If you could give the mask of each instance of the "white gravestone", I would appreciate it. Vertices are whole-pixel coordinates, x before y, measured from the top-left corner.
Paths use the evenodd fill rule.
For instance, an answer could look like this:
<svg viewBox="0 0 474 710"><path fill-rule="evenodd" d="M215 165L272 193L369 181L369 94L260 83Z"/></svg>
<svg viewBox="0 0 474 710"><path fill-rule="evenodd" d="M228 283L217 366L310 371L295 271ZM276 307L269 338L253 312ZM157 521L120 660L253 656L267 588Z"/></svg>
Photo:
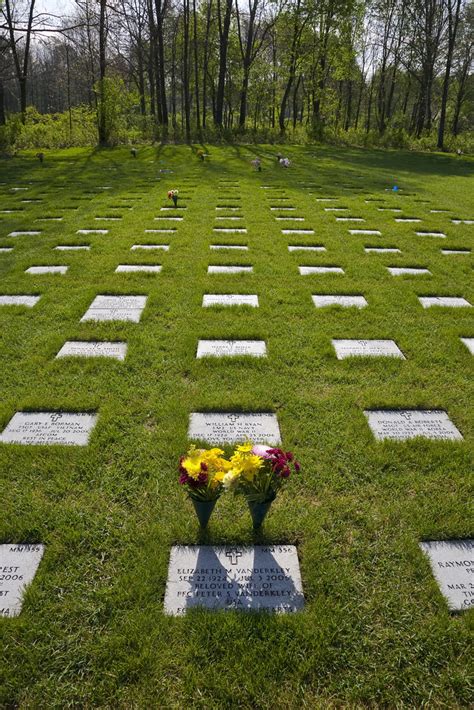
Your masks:
<svg viewBox="0 0 474 710"><path fill-rule="evenodd" d="M213 230L214 232L223 233L247 233L247 229L245 228L222 228L214 227Z"/></svg>
<svg viewBox="0 0 474 710"><path fill-rule="evenodd" d="M238 221L243 219L243 217L241 216L231 216L228 215L224 216L216 216L215 218L216 220L225 221Z"/></svg>
<svg viewBox="0 0 474 710"><path fill-rule="evenodd" d="M266 346L265 341L247 340L199 340L196 358L211 357L245 356L262 357L266 357Z"/></svg>
<svg viewBox="0 0 474 710"><path fill-rule="evenodd" d="M290 221L301 222L305 221L305 218L301 217L285 216L274 217L276 221L283 221L287 222Z"/></svg>
<svg viewBox="0 0 474 710"><path fill-rule="evenodd" d="M0 443L13 443L29 445L50 445L54 444L83 446L87 445L90 435L97 421L97 415L88 413L50 412L16 412L0 435Z"/></svg>
<svg viewBox="0 0 474 710"><path fill-rule="evenodd" d="M471 253L469 249L441 249L441 253L444 255L448 255L452 254L459 255L468 255Z"/></svg>
<svg viewBox="0 0 474 710"><path fill-rule="evenodd" d="M147 229L143 231L146 233L152 233L156 234L157 233L162 234L166 233L168 234L172 234L176 232L176 228L170 228L168 229Z"/></svg>
<svg viewBox="0 0 474 710"><path fill-rule="evenodd" d="M213 250L237 250L248 251L248 246L244 245L210 245L210 249Z"/></svg>
<svg viewBox="0 0 474 710"><path fill-rule="evenodd" d="M157 221L163 220L168 221L183 221L184 218L182 217L174 217L168 216L170 217L155 217L154 220Z"/></svg>
<svg viewBox="0 0 474 710"><path fill-rule="evenodd" d="M451 219L452 223L457 225L462 224L470 225L474 224L474 220L467 220Z"/></svg>
<svg viewBox="0 0 474 710"><path fill-rule="evenodd" d="M356 217L352 217L346 216L348 217L336 217L336 222L365 222L366 220L362 218Z"/></svg>
<svg viewBox="0 0 474 710"><path fill-rule="evenodd" d="M232 266L216 265L212 265L208 267L207 273L212 274L216 274L220 273L223 274L246 273L253 273L253 266Z"/></svg>
<svg viewBox="0 0 474 710"><path fill-rule="evenodd" d="M165 613L169 615L184 615L188 609L198 607L214 610L266 611L276 613L296 612L304 607L304 599L297 550L293 545L270 545L249 547L231 546L224 547L210 546L173 546L171 550L164 604Z"/></svg>
<svg viewBox="0 0 474 710"><path fill-rule="evenodd" d="M272 211L295 211L296 209L295 207L289 206L271 206L270 209Z"/></svg>
<svg viewBox="0 0 474 710"><path fill-rule="evenodd" d="M16 306L33 307L40 300L40 296L26 295L0 295L0 306Z"/></svg>
<svg viewBox="0 0 474 710"><path fill-rule="evenodd" d="M381 247L365 247L364 250L367 253L401 253L401 250L399 248Z"/></svg>
<svg viewBox="0 0 474 710"><path fill-rule="evenodd" d="M131 251L144 250L159 250L168 251L169 249L169 245L149 244L136 244L131 247Z"/></svg>
<svg viewBox="0 0 474 710"><path fill-rule="evenodd" d="M337 359L340 360L353 356L368 357L393 357L401 359L405 359L404 355L393 340L366 340L344 339L333 339L332 343L335 349Z"/></svg>
<svg viewBox="0 0 474 710"><path fill-rule="evenodd" d="M73 251L90 250L91 247L88 245L59 245L54 248L54 249L60 251Z"/></svg>
<svg viewBox="0 0 474 710"><path fill-rule="evenodd" d="M421 297L421 296L417 298L423 307L423 308L438 307L471 307L471 304L465 299L461 297L445 297L437 296Z"/></svg>
<svg viewBox="0 0 474 710"><path fill-rule="evenodd" d="M332 266L298 266L300 275L309 275L332 274L330 273L339 274L344 274L344 270L340 267Z"/></svg>
<svg viewBox="0 0 474 710"><path fill-rule="evenodd" d="M474 355L474 338L463 338L462 336L461 341L463 342L470 352L470 353Z"/></svg>
<svg viewBox="0 0 474 710"><path fill-rule="evenodd" d="M474 540L469 538L464 540L426 541L420 543L420 547L429 559L433 574L451 611L461 611L474 607Z"/></svg>
<svg viewBox="0 0 474 710"><path fill-rule="evenodd" d="M381 236L382 233L378 230L362 229L350 229L349 232L352 235L374 235Z"/></svg>
<svg viewBox="0 0 474 710"><path fill-rule="evenodd" d="M66 266L33 266L26 269L25 273L34 275L55 274L66 274L68 267Z"/></svg>
<svg viewBox="0 0 474 710"><path fill-rule="evenodd" d="M400 217L402 218L395 218L395 222L400 223L418 223L422 221L421 219L417 218L406 218Z"/></svg>
<svg viewBox="0 0 474 710"><path fill-rule="evenodd" d="M0 253L9 253L9 252L13 251L13 247L0 247Z"/></svg>
<svg viewBox="0 0 474 710"><path fill-rule="evenodd" d="M127 350L127 344L123 342L93 341L66 341L56 356L58 358L73 356L76 357L107 357L124 361Z"/></svg>
<svg viewBox="0 0 474 710"><path fill-rule="evenodd" d="M446 238L446 234L442 232L428 231L417 231L416 234L418 236L429 236L442 238Z"/></svg>
<svg viewBox="0 0 474 710"><path fill-rule="evenodd" d="M258 296L251 294L204 294L202 304L203 307L219 306L243 306L258 307L259 305Z"/></svg>
<svg viewBox="0 0 474 710"><path fill-rule="evenodd" d="M14 231L8 234L9 237L24 236L33 236L40 235L42 231Z"/></svg>
<svg viewBox="0 0 474 710"><path fill-rule="evenodd" d="M112 296L98 295L94 300L87 311L82 318L81 322L90 320L97 321L113 321L118 320L136 322L140 321L141 314L145 306L147 298L146 296Z"/></svg>
<svg viewBox="0 0 474 710"><path fill-rule="evenodd" d="M283 229L281 230L282 234L314 234L314 230L312 229Z"/></svg>
<svg viewBox="0 0 474 710"><path fill-rule="evenodd" d="M102 229L81 229L76 231L77 234L85 234L83 235L92 234L108 234L110 230Z"/></svg>
<svg viewBox="0 0 474 710"><path fill-rule="evenodd" d="M229 210L230 211L238 211L242 208L235 206L218 206L214 209L217 211Z"/></svg>
<svg viewBox="0 0 474 710"><path fill-rule="evenodd" d="M295 245L291 245L293 246L288 246L288 251L291 252L301 251L312 252L325 252L326 248L323 246L315 246Z"/></svg>
<svg viewBox="0 0 474 710"><path fill-rule="evenodd" d="M21 611L25 588L32 582L44 552L44 546L40 544L23 544L7 543L0 545L0 617L10 618L18 616Z"/></svg>
<svg viewBox="0 0 474 710"><path fill-rule="evenodd" d="M446 440L446 439L459 440L463 439L462 435L449 418L446 412L439 410L370 410L364 412L374 436L378 440L390 439L395 440L406 440L418 437Z"/></svg>
<svg viewBox="0 0 474 710"><path fill-rule="evenodd" d="M429 270L425 268L409 267L387 267L387 269L392 276L407 275L411 275L432 274Z"/></svg>
<svg viewBox="0 0 474 710"><path fill-rule="evenodd" d="M133 273L137 272L152 273L159 273L162 269L162 265L143 265L125 264L121 264L116 267L115 273Z"/></svg>
<svg viewBox="0 0 474 710"><path fill-rule="evenodd" d="M342 207L328 207L323 209L326 212L339 212L348 211L348 208Z"/></svg>
<svg viewBox="0 0 474 710"><path fill-rule="evenodd" d="M368 304L364 296L358 295L313 295L312 298L314 305L319 308L337 305L343 307L353 307L362 308L367 306Z"/></svg>
<svg viewBox="0 0 474 710"><path fill-rule="evenodd" d="M277 418L275 414L267 413L254 413L196 412L190 414L188 438L202 440L212 444L218 444L242 442L249 440L256 444L280 445L281 441L280 432Z"/></svg>

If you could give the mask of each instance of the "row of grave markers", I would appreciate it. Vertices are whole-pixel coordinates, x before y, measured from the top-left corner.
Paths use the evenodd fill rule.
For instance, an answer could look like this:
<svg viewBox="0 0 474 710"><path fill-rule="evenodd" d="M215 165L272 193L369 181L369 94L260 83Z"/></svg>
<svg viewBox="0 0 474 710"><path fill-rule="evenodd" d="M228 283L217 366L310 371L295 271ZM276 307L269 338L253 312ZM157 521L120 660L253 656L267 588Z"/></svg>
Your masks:
<svg viewBox="0 0 474 710"><path fill-rule="evenodd" d="M289 545L249 547L174 546L171 551L165 598L165 613L180 615L193 606L203 606L214 609L265 609L277 612L293 612L303 608L304 599L296 547ZM0 436L0 443L86 445L97 420L97 413L39 412L16 412ZM255 442L276 445L282 443L276 415L271 413L195 412L190 415L188 437L213 444L232 443L249 438ZM421 542L420 546L428 556L435 576L451 610L456 611L468 608L474 604L474 581L473 540ZM368 410L364 413L376 439L405 440L420 436L432 439L462 439L462 435L443 410ZM3 544L0 550L0 616L16 616L20 611L24 587L33 579L44 551L44 545ZM146 302L146 296L97 296L81 320L126 320L138 322ZM394 341L360 340L332 340L338 359L353 356L387 356L405 358ZM265 341L212 341L200 340L196 357L240 355L266 356ZM123 360L126 355L126 343L93 342L66 342L56 357L97 354ZM243 305L258 307L258 296L249 294L204 294L202 306ZM331 305L365 307L368 302L360 295L313 295L314 306L321 307ZM418 297L424 308L432 306L471 306L465 299L450 297ZM0 305L35 306L40 296L1 296ZM231 273L223 268L252 270L252 267L218 267L210 267L209 273ZM328 269L342 273L341 267L299 267L302 274L313 273L309 269ZM211 245L211 249L247 249L246 245ZM167 249L170 245L134 245L131 250L151 248ZM119 265L116 271L142 270L141 265ZM315 230L282 230L282 234L313 234ZM288 246L289 250L324 250L324 247ZM246 229L213 228L217 232L246 233ZM109 230L77 230L81 234L106 234ZM382 234L377 230L349 230L354 234ZM382 247L365 247L366 251L401 251ZM469 349L473 353L474 338L462 338ZM427 235L445 237L443 233L419 232ZM31 232L10 233L9 237L36 233ZM469 220L453 220L454 223L473 223ZM420 221L408 217L396 221ZM388 266L398 272L403 273L403 268ZM337 221L362 220L348 217ZM161 269L160 265L150 266L155 271ZM78 245L78 249L87 249L89 245ZM170 230L145 230L149 232L174 231Z"/></svg>

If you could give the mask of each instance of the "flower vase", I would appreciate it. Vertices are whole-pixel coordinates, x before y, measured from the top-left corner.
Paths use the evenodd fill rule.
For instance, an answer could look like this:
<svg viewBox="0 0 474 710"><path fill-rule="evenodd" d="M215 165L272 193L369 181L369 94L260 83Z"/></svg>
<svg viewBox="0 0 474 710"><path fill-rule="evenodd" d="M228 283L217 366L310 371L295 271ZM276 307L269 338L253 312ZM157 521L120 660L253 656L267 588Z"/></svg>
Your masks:
<svg viewBox="0 0 474 710"><path fill-rule="evenodd" d="M172 199L175 207L177 207L178 199L178 197L177 196L173 196Z"/></svg>
<svg viewBox="0 0 474 710"><path fill-rule="evenodd" d="M198 500L191 498L193 505L201 527L204 528L207 526L209 520L217 501L217 500L204 501Z"/></svg>
<svg viewBox="0 0 474 710"><path fill-rule="evenodd" d="M257 529L261 527L266 516L272 504L275 499L276 495L275 494L270 498L263 502L247 501L253 523L253 528Z"/></svg>

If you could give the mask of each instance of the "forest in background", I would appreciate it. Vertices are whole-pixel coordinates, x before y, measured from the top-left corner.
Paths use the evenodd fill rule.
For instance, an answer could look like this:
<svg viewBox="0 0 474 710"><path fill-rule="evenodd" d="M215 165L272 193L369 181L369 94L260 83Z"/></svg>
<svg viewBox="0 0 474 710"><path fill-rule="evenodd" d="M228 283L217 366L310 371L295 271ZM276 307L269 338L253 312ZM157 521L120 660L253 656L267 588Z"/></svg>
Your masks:
<svg viewBox="0 0 474 710"><path fill-rule="evenodd" d="M48 148L79 145L107 145L160 141L310 142L323 140L345 144L443 150L474 151L474 2L457 0L76 0L68 17L38 12L34 0L0 0L0 148L5 151L27 147Z"/></svg>

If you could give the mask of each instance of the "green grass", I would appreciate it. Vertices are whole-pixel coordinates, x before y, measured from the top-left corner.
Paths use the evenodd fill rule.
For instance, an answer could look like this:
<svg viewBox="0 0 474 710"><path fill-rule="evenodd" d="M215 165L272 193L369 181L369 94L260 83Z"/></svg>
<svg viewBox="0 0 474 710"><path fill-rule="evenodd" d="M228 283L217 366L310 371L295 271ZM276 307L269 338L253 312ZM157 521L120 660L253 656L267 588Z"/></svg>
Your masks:
<svg viewBox="0 0 474 710"><path fill-rule="evenodd" d="M2 163L1 208L24 206L22 213L0 214L0 246L14 245L14 252L0 255L1 293L42 294L35 308L0 307L1 369L0 430L17 410L98 410L98 422L87 448L0 445L1 496L0 542L45 542L46 552L18 619L0 619L0 707L213 708L467 707L471 701L469 642L473 612L451 615L417 543L422 539L462 538L472 534L469 501L473 434L472 357L459 338L474 335L471 309L421 308L416 295L458 295L474 303L470 256L441 256L441 247L472 247L474 226L451 224L451 217L474 217L473 159L397 152L288 148L292 168L278 169L272 148L211 148L211 160L202 165L187 146L140 150L135 161L125 148L107 151L71 150L47 154L43 167L29 153ZM218 502L207 534L200 535L191 505L177 485L177 457L186 450L189 412L217 410L276 411L285 447L294 451L304 467L274 504L259 541L297 544L306 603L303 613L279 617L195 611L182 618L165 617L163 603L170 545L177 543L251 543L254 539L244 502L229 497ZM363 413L364 408L443 408L463 434L463 442L375 442ZM79 322L96 294L147 294L149 299L139 324ZM265 339L269 358L195 359L199 338ZM331 338L394 339L408 359L335 359ZM110 359L54 358L65 340L125 340L129 351L124 364ZM247 235L212 235L216 204L233 204L220 180L237 180ZM306 222L289 224L290 228L313 227L315 235L284 235L270 208L272 191L259 189L262 184L280 186ZM174 186L188 207L174 234L145 234L143 230L164 227L153 220ZM258 293L260 308L202 309L202 293ZM315 309L311 299L313 293L362 293L370 305L364 309ZM335 196L366 224L337 223L317 197ZM162 263L161 275L113 273L118 263ZM206 275L208 264L253 264L251 275ZM421 224L398 224L369 197L424 219ZM341 265L346 275L299 276L297 265ZM69 264L66 276L33 276L23 273L30 265ZM386 265L427 266L432 276L391 277ZM170 252L129 252L134 243L170 243ZM323 244L327 253L288 253L287 244ZM249 244L249 252L211 252L210 243ZM402 254L365 254L364 245L398 246ZM54 245L91 243L91 252L57 252ZM383 237L348 235L351 227L380 228ZM42 236L7 238L9 231L38 227ZM109 235L75 235L78 228L109 228ZM415 236L418 229L446 232L447 239ZM253 173L248 162L257 155L263 158L263 173ZM94 215L122 215L120 222L95 222ZM41 215L64 216L64 222L34 222ZM398 195L388 191L396 179L403 190ZM17 185L29 186L28 192L8 192ZM21 203L22 199L42 197L42 203ZM106 184L113 189L84 194Z"/></svg>

